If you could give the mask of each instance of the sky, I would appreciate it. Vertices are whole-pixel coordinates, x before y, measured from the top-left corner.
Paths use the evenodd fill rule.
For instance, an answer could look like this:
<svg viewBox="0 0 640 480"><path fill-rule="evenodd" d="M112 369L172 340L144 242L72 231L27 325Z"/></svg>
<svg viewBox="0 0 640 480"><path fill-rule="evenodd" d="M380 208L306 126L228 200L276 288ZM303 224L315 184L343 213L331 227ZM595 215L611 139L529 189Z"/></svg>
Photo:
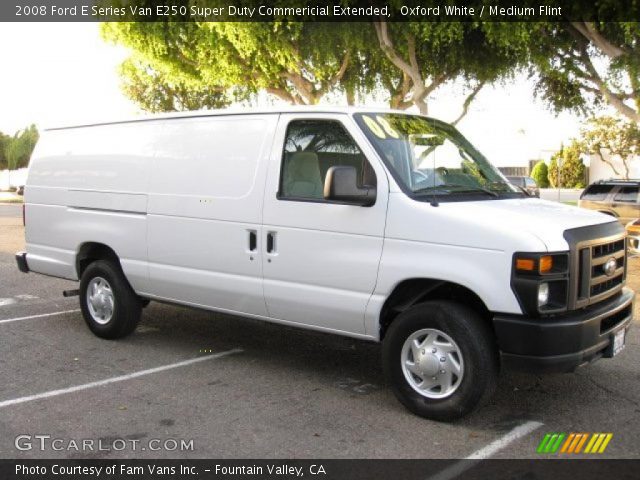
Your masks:
<svg viewBox="0 0 640 480"><path fill-rule="evenodd" d="M39 128L131 117L140 114L139 109L121 93L117 67L127 56L126 49L106 43L100 38L98 23L4 23L0 29L0 53L3 59L3 72L0 76L0 131L11 134L34 122ZM522 76L504 86L485 87L472 103L468 115L457 125L464 135L497 166L526 166L530 159L549 157L560 145L578 134L581 119L566 112L558 116L549 112L544 105L533 97L533 85L526 77ZM457 117L464 100L464 92L459 84L437 90L437 94L430 102L430 115L446 121Z"/></svg>

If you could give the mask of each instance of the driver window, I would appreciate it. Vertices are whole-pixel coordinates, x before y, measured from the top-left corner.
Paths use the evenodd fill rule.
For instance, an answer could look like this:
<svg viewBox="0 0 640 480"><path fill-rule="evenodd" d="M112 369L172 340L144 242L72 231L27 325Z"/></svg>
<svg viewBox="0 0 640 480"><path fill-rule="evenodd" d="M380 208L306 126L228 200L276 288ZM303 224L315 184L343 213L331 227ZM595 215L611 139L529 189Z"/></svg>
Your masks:
<svg viewBox="0 0 640 480"><path fill-rule="evenodd" d="M334 166L352 166L356 168L361 184L375 186L376 182L375 173L355 142L340 122L327 120L297 120L290 123L287 129L281 167L279 199L322 201L326 174L329 169Z"/></svg>

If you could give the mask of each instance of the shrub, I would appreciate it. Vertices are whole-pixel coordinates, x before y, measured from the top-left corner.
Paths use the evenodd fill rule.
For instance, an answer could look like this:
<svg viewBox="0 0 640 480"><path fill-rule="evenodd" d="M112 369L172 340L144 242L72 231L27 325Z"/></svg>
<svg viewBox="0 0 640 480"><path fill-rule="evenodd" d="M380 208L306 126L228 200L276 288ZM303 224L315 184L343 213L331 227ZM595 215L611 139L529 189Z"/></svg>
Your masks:
<svg viewBox="0 0 640 480"><path fill-rule="evenodd" d="M549 186L548 172L548 168L546 164L543 160L540 160L534 167L531 172L531 176L535 181L539 188L548 188Z"/></svg>
<svg viewBox="0 0 640 480"><path fill-rule="evenodd" d="M582 146L580 142L573 139L569 146L560 148L562 149L552 156L548 170L548 178L552 187L557 188L584 188L585 172L585 166L580 157L582 150ZM560 162L560 179L558 179L558 162Z"/></svg>

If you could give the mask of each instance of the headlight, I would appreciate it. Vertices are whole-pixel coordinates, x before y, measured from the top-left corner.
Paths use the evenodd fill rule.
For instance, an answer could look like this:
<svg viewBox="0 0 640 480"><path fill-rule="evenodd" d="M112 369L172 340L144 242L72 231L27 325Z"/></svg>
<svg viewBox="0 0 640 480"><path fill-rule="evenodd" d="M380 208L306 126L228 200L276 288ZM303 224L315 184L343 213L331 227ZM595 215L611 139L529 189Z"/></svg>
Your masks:
<svg viewBox="0 0 640 480"><path fill-rule="evenodd" d="M537 297L538 301L538 306L541 307L547 304L549 300L549 284L545 282L546 283L543 283L539 284L538 291L538 295Z"/></svg>
<svg viewBox="0 0 640 480"><path fill-rule="evenodd" d="M569 267L569 252L516 252L513 258L511 286L525 314L536 316L566 311L568 299Z"/></svg>

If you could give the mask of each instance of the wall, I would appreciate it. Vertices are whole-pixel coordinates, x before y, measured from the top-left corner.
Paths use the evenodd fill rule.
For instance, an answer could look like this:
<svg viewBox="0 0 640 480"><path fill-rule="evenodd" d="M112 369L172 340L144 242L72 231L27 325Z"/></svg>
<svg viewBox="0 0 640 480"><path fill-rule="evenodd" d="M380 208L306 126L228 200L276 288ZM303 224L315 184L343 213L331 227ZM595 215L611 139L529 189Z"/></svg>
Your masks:
<svg viewBox="0 0 640 480"><path fill-rule="evenodd" d="M622 178L624 174L624 168L622 162L618 156L614 157L612 161L620 175L616 175L610 166L602 161L597 155L590 155L589 182L592 183L601 179ZM640 157L637 157L627 162L629 168L629 178L640 179ZM608 155L604 158L610 158Z"/></svg>
<svg viewBox="0 0 640 480"><path fill-rule="evenodd" d="M26 167L21 169L15 170L9 172L9 170L4 170L0 171L0 191L5 191L12 187L23 185L26 183L27 173L28 169Z"/></svg>

